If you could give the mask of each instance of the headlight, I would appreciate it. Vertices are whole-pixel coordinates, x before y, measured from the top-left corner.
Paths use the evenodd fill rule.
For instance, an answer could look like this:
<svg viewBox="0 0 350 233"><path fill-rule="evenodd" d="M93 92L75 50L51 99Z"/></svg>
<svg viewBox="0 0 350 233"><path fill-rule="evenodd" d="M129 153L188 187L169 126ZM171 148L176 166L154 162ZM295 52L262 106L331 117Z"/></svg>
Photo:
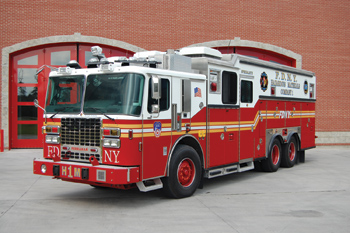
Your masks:
<svg viewBox="0 0 350 233"><path fill-rule="evenodd" d="M46 165L44 164L42 164L41 167L41 171L42 173L46 173L47 169Z"/></svg>
<svg viewBox="0 0 350 233"><path fill-rule="evenodd" d="M46 135L45 140L46 143L51 144L59 144L60 142L60 136L52 135Z"/></svg>
<svg viewBox="0 0 350 233"><path fill-rule="evenodd" d="M120 148L120 144L121 144L119 139L114 139L104 138L103 141L103 146L106 147Z"/></svg>

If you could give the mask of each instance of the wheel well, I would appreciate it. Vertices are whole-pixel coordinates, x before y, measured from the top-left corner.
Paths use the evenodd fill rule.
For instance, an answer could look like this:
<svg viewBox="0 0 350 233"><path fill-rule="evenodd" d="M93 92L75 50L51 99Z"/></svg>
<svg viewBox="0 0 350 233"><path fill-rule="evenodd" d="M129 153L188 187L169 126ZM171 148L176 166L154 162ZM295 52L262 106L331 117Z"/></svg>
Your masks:
<svg viewBox="0 0 350 233"><path fill-rule="evenodd" d="M283 137L279 134L276 134L273 138L272 136L269 146L268 150L269 149L270 149L272 143L275 138L277 138L280 142L282 146L291 140L291 139L293 136L296 140L298 150L300 150L300 140L299 135L295 132L291 134L287 137L287 141L284 141Z"/></svg>
<svg viewBox="0 0 350 233"><path fill-rule="evenodd" d="M195 149L197 153L199 156L201 162L202 168L204 163L203 158L203 152L201 147L198 141L195 139L191 137L185 137L181 139L178 143L178 144L182 144L187 145Z"/></svg>
<svg viewBox="0 0 350 233"><path fill-rule="evenodd" d="M299 152L300 148L301 145L299 136L296 132L292 134L288 139L289 142L293 136L294 137L296 141L297 145L296 147Z"/></svg>
<svg viewBox="0 0 350 233"><path fill-rule="evenodd" d="M174 145L169 154L169 156L167 164L167 168L166 170L168 175L169 171L169 166L173 152L174 152L178 144L179 145L187 145L193 148L197 153L199 157L201 163L202 169L204 166L204 154L202 149L198 141L191 135L184 135L184 136L179 138L174 144Z"/></svg>
<svg viewBox="0 0 350 233"><path fill-rule="evenodd" d="M267 149L268 153L269 153L274 140L276 139L279 140L281 147L284 143L282 136L278 134L275 134L271 139L269 145Z"/></svg>

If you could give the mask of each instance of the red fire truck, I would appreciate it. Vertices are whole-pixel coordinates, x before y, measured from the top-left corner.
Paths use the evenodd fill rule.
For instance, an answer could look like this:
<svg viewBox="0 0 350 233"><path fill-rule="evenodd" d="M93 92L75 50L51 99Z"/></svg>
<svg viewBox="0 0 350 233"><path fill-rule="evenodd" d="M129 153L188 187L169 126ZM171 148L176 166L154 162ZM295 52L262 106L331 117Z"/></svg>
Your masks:
<svg viewBox="0 0 350 233"><path fill-rule="evenodd" d="M203 178L211 178L250 170L257 166L268 172L276 172L280 166L291 167L305 158L305 150L315 147L315 120L316 76L311 72L236 54L222 54L217 50L205 47L188 47L177 51L171 50L164 52L151 51L136 53L132 58L120 57L106 58L98 46L93 46L92 50L93 58L89 61L88 68L81 68L77 62L71 60L66 67L53 68L50 73L44 109L36 100L35 105L44 110L45 123L42 129L44 136L44 159L34 159L34 174L50 176L65 181L83 183L90 185L123 189L137 187L144 192L162 188L170 197L179 198L191 196L202 183Z"/></svg>

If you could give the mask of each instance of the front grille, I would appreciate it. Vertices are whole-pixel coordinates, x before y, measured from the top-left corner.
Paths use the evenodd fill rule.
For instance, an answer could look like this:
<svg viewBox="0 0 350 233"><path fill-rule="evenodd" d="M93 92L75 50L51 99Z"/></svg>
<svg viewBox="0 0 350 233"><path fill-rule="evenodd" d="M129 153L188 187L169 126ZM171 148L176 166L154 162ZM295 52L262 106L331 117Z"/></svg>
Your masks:
<svg viewBox="0 0 350 233"><path fill-rule="evenodd" d="M101 118L61 118L61 141L63 145L71 145L90 146L94 146L99 147L101 142Z"/></svg>
<svg viewBox="0 0 350 233"><path fill-rule="evenodd" d="M69 150L68 154L67 151L63 151L62 149L61 156L64 159L66 159L78 161L89 162L89 160L90 156L94 156L97 160L97 161L101 162L101 159L99 154L98 153L94 153L88 154L90 153L71 152Z"/></svg>

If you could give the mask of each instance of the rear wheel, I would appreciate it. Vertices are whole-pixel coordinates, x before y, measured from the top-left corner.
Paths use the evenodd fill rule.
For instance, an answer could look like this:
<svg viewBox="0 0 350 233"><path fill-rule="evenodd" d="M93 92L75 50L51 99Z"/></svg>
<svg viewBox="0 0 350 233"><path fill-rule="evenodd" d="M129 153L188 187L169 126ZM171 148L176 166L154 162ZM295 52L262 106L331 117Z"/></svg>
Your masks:
<svg viewBox="0 0 350 233"><path fill-rule="evenodd" d="M267 158L261 162L262 168L264 171L269 172L276 172L280 166L281 162L281 154L282 150L281 149L281 145L280 141L276 138L275 138L272 144Z"/></svg>
<svg viewBox="0 0 350 233"><path fill-rule="evenodd" d="M292 137L289 142L285 145L283 147L283 153L282 157L281 166L289 168L294 166L296 162L297 158L297 143L295 137Z"/></svg>
<svg viewBox="0 0 350 233"><path fill-rule="evenodd" d="M196 190L200 184L201 176L201 165L199 157L196 151L192 147L185 145L178 145L173 154L171 159L168 177L163 178L163 188L167 195L174 198L179 198L188 197L192 195Z"/></svg>

